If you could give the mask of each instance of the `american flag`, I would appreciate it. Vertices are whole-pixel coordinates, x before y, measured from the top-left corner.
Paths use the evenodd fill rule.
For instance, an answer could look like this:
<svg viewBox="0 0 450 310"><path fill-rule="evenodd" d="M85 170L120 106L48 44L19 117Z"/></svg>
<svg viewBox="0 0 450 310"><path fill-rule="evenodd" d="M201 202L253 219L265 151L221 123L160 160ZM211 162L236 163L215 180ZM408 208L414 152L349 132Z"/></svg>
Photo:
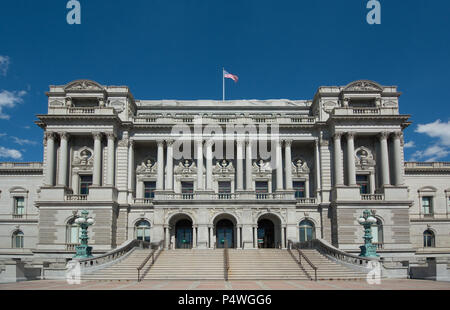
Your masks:
<svg viewBox="0 0 450 310"><path fill-rule="evenodd" d="M228 78L233 80L233 81L237 83L239 79L238 76L228 73L226 70L223 70L224 78Z"/></svg>

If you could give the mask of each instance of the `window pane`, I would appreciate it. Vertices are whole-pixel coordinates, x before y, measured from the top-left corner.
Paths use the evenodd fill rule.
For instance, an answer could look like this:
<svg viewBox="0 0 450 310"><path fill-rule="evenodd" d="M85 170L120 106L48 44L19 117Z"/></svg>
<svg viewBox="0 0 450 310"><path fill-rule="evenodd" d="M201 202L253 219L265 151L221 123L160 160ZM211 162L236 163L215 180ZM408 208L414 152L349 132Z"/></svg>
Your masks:
<svg viewBox="0 0 450 310"><path fill-rule="evenodd" d="M357 182L358 186L359 184L361 194L369 194L369 187L368 176L366 175L358 175L356 176Z"/></svg>
<svg viewBox="0 0 450 310"><path fill-rule="evenodd" d="M372 240L373 243L379 243L378 228L378 226L373 226L371 227L372 235L373 239Z"/></svg>
<svg viewBox="0 0 450 310"><path fill-rule="evenodd" d="M231 182L227 181L220 181L222 182L218 182L219 188L219 193L223 194L230 193L231 193Z"/></svg>
<svg viewBox="0 0 450 310"><path fill-rule="evenodd" d="M70 232L70 243L73 244L78 244L79 242L79 227L77 226L72 226Z"/></svg>
<svg viewBox="0 0 450 310"><path fill-rule="evenodd" d="M259 181L255 183L256 187L256 192L259 193L268 193L268 182L263 181Z"/></svg>
<svg viewBox="0 0 450 310"><path fill-rule="evenodd" d="M295 192L295 197L298 198L305 198L305 182L294 182L293 185Z"/></svg>
<svg viewBox="0 0 450 310"><path fill-rule="evenodd" d="M144 198L150 199L154 198L154 192L156 189L156 182L145 182L144 185Z"/></svg>
<svg viewBox="0 0 450 310"><path fill-rule="evenodd" d="M193 193L193 182L181 182L182 188L182 193L185 194L189 194Z"/></svg>

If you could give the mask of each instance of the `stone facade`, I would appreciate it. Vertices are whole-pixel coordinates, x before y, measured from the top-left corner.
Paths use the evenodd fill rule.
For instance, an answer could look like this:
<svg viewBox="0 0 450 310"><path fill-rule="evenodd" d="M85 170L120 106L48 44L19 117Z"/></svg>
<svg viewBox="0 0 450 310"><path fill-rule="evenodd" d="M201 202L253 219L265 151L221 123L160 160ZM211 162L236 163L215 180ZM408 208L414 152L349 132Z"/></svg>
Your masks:
<svg viewBox="0 0 450 310"><path fill-rule="evenodd" d="M79 210L87 209L96 222L90 230L90 241L96 253L106 252L131 239L142 238L155 242L164 241L166 248L181 247L208 248L220 247L226 238L233 247L247 249L262 247L286 247L288 240L300 241L312 238L322 238L347 251L357 253L362 242L363 230L356 221L365 209L375 210L380 225L377 241L380 253L384 258L438 255L450 255L450 163L404 163L402 130L410 125L409 116L400 114L398 103L400 94L395 86L382 86L372 81L357 81L345 86L320 87L312 100L262 100L216 101L136 100L126 86L104 86L92 81L82 80L59 86L50 86L47 114L38 116L37 124L45 131L43 164L0 164L0 256L72 257L76 243L76 230L71 223ZM432 197L433 212L422 214L422 197ZM433 247L424 247L424 231L433 231ZM15 197L24 197L25 209L18 214ZM16 232L23 233L24 246L18 246Z"/></svg>

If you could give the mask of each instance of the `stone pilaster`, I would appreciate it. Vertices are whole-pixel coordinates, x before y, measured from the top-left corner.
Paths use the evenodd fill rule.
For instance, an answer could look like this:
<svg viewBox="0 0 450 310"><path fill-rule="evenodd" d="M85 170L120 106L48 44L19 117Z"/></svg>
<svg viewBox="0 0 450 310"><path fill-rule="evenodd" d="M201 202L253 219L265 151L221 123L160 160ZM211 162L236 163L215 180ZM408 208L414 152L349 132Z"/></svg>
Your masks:
<svg viewBox="0 0 450 310"><path fill-rule="evenodd" d="M336 133L335 133L333 137L334 141L334 182L335 186L339 186L343 185L343 181L342 164L342 154L341 141L342 133L338 132Z"/></svg>
<svg viewBox="0 0 450 310"><path fill-rule="evenodd" d="M395 185L398 186L404 185L404 181L402 167L402 157L401 142L403 137L403 133L400 131L394 133L393 138L393 151L394 163L395 181Z"/></svg>
<svg viewBox="0 0 450 310"><path fill-rule="evenodd" d="M59 167L59 174L58 185L63 186L67 186L68 178L68 145L69 135L65 132L64 132L60 134L60 146Z"/></svg>
<svg viewBox="0 0 450 310"><path fill-rule="evenodd" d="M237 143L236 166L237 172L237 190L240 191L244 190L243 175L243 169L244 169L243 165L244 141L238 138Z"/></svg>
<svg viewBox="0 0 450 310"><path fill-rule="evenodd" d="M102 160L102 149L101 145L102 133L98 132L94 132L93 134L94 140L94 159L93 180L93 186L101 186L101 182Z"/></svg>
<svg viewBox="0 0 450 310"><path fill-rule="evenodd" d="M276 190L278 191L282 191L283 189L283 173L282 160L282 156L281 141L279 140L277 141L276 142Z"/></svg>
<svg viewBox="0 0 450 310"><path fill-rule="evenodd" d="M198 139L197 141L196 139L197 153L197 190L204 190L203 177L203 141L202 139Z"/></svg>
<svg viewBox="0 0 450 310"><path fill-rule="evenodd" d="M107 185L113 187L115 184L115 137L114 133L108 133L107 136L108 145L107 143L108 153L108 158L107 177Z"/></svg>
<svg viewBox="0 0 450 310"><path fill-rule="evenodd" d="M174 183L173 174L174 169L173 162L173 145L174 141L172 140L166 140L167 150L167 160L166 165L167 169L166 178L166 190L172 191L174 189L173 184Z"/></svg>
<svg viewBox="0 0 450 310"><path fill-rule="evenodd" d="M355 154L354 156L355 150L354 141L355 133L353 132L348 132L347 135L347 160L348 178L349 186L355 186L357 185L356 181L355 160Z"/></svg>
<svg viewBox="0 0 450 310"><path fill-rule="evenodd" d="M55 185L55 155L56 157L55 150L55 134L52 132L47 132L46 134L47 148L47 167L46 176L46 185L51 186Z"/></svg>
<svg viewBox="0 0 450 310"><path fill-rule="evenodd" d="M157 176L156 189L159 190L163 190L164 188L164 141L158 139L157 144L157 149L158 147L157 156Z"/></svg>
<svg viewBox="0 0 450 310"><path fill-rule="evenodd" d="M286 140L285 143L285 169L286 189L288 190L292 190L293 188L292 175L292 140Z"/></svg>
<svg viewBox="0 0 450 310"><path fill-rule="evenodd" d="M253 190L252 165L253 154L252 151L253 143L254 142L249 139L246 143L246 189L249 191Z"/></svg>
<svg viewBox="0 0 450 310"><path fill-rule="evenodd" d="M390 180L389 161L388 146L387 139L389 135L387 132L383 132L379 134L380 147L381 157L381 161L382 181L382 185L390 185Z"/></svg>
<svg viewBox="0 0 450 310"><path fill-rule="evenodd" d="M212 169L213 171L212 163L213 155L212 150L212 146L215 142L211 140L207 140L205 144L206 144L206 190L211 191L213 190L213 186Z"/></svg>

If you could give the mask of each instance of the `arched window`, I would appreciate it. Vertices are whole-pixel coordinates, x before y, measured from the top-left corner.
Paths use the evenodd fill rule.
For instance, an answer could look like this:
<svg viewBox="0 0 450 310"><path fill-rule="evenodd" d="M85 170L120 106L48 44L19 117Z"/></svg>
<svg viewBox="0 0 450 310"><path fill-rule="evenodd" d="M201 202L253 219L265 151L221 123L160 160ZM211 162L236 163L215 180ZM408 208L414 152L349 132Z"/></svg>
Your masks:
<svg viewBox="0 0 450 310"><path fill-rule="evenodd" d="M430 230L427 230L423 233L424 245L425 248L430 247L435 247L435 237L434 232Z"/></svg>
<svg viewBox="0 0 450 310"><path fill-rule="evenodd" d="M371 227L372 231L372 235L373 239L372 238L372 243L378 245L379 248L382 247L382 246L384 242L383 230L383 226L382 221L378 218L377 217L377 222Z"/></svg>
<svg viewBox="0 0 450 310"><path fill-rule="evenodd" d="M72 218L67 224L66 236L66 240L67 244L72 245L78 245L80 244L81 230L79 226L75 223L75 218Z"/></svg>
<svg viewBox="0 0 450 310"><path fill-rule="evenodd" d="M149 222L145 220L142 220L137 223L136 224L135 228L136 234L135 232L136 238L137 240L141 240L143 241L150 242L150 228L151 226Z"/></svg>
<svg viewBox="0 0 450 310"><path fill-rule="evenodd" d="M309 241L315 239L315 229L314 225L311 221L307 220L304 220L300 223L299 227L300 235L300 242L304 242Z"/></svg>
<svg viewBox="0 0 450 310"><path fill-rule="evenodd" d="M24 248L24 235L22 231L18 230L14 232L12 236L12 248L20 249Z"/></svg>

